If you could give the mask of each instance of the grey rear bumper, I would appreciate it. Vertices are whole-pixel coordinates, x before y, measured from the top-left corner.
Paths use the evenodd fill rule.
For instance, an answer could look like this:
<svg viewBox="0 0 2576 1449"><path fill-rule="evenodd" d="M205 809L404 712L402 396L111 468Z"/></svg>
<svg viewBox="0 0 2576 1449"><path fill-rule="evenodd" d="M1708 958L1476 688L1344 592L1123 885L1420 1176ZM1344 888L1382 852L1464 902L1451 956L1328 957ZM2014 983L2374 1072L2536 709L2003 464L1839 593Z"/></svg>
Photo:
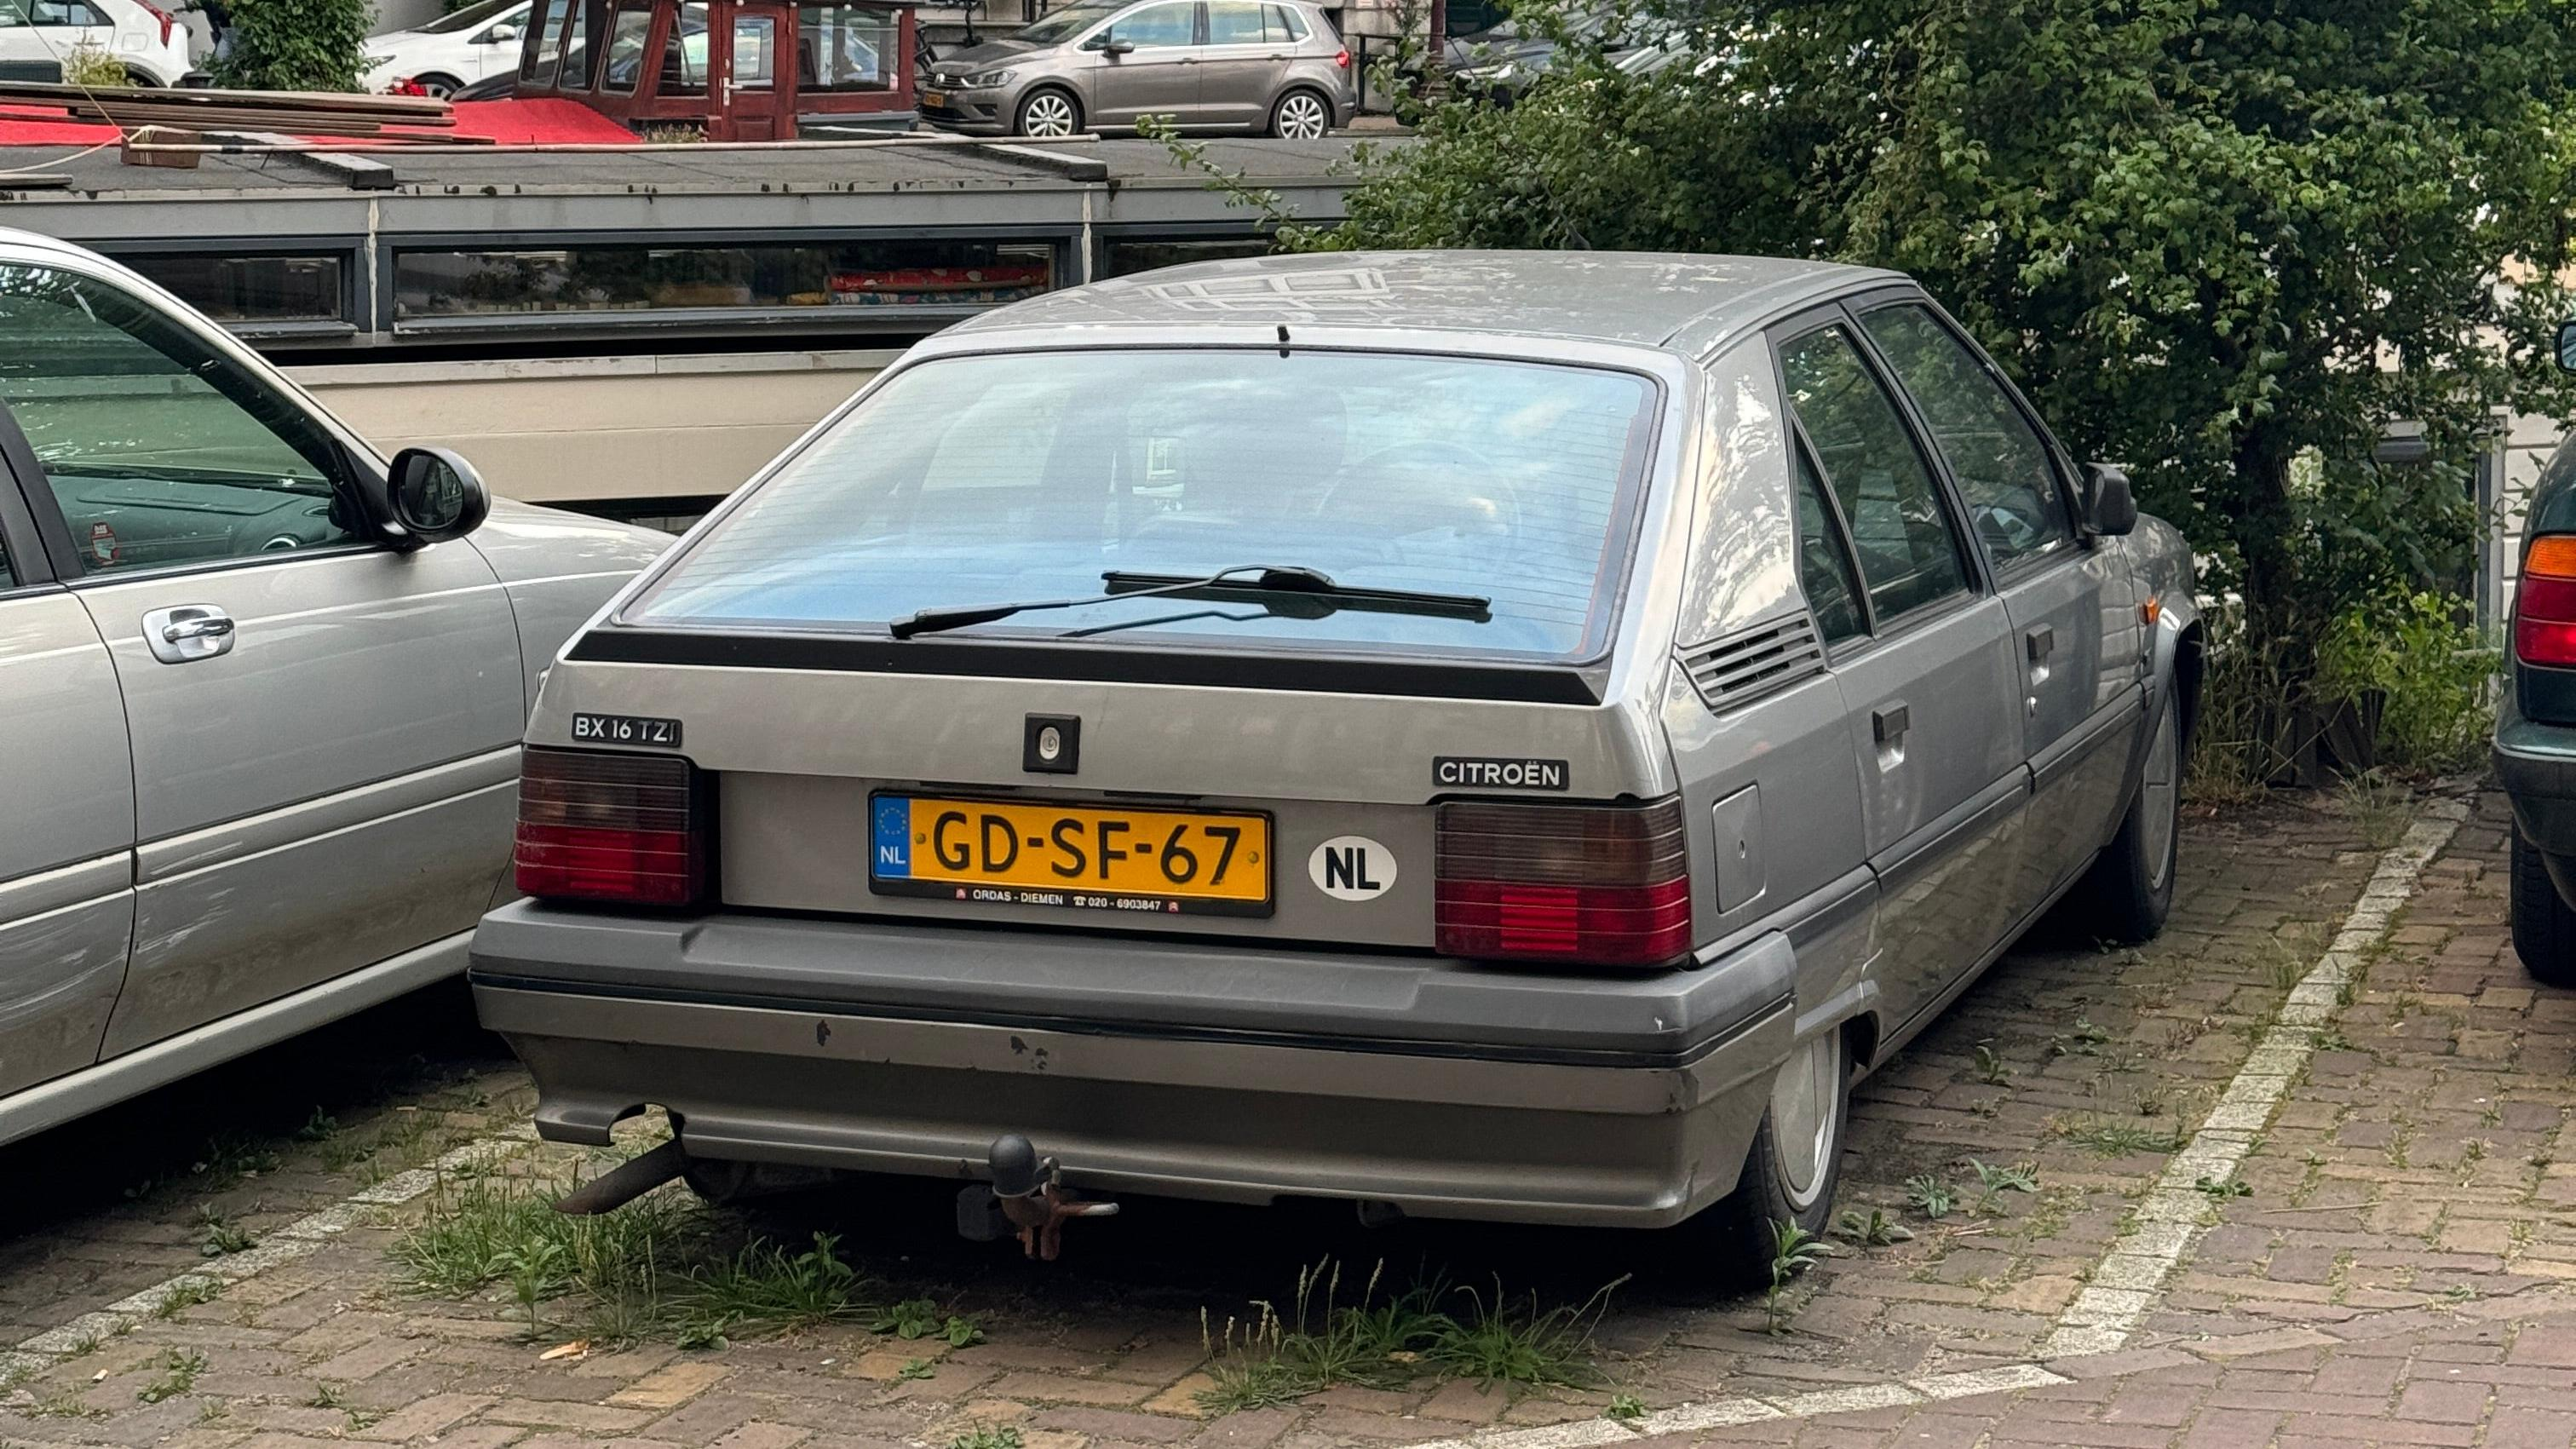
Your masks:
<svg viewBox="0 0 2576 1449"><path fill-rule="evenodd" d="M1383 1200L1424 1216L1647 1226L1674 1223L1730 1190L1793 1034L1793 953L1775 936L1704 968L1643 978L1536 975L1420 958L1269 951L1198 943L737 916L679 919L610 916L516 903L488 916L474 942L473 982L484 1024L508 1037L540 1084L539 1132L553 1140L601 1143L613 1122L649 1103L671 1110L694 1154L971 1179L995 1134L1020 1131L1063 1160L1069 1182L1094 1189L1261 1203L1288 1195Z"/></svg>

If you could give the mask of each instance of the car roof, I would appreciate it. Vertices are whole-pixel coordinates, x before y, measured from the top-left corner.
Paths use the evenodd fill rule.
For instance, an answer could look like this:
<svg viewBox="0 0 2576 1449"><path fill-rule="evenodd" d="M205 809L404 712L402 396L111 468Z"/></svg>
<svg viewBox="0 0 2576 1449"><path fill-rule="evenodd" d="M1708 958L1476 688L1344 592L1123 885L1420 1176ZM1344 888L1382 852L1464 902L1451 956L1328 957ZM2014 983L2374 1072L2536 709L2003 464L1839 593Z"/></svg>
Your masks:
<svg viewBox="0 0 2576 1449"><path fill-rule="evenodd" d="M1306 253L1188 264L1041 295L962 323L952 333L1063 327L1299 324L1348 328L1485 332L1678 349L1695 355L1727 334L1870 282L1904 282L1902 274L1832 263L1761 257L1624 252L1448 251Z"/></svg>

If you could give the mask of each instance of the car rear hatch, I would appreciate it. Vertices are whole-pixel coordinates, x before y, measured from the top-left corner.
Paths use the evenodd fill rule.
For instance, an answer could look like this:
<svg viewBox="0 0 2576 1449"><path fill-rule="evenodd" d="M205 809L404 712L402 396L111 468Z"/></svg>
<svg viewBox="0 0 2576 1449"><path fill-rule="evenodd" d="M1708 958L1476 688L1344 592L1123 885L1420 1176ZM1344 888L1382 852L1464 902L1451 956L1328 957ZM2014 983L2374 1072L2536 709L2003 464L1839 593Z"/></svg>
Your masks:
<svg viewBox="0 0 2576 1449"><path fill-rule="evenodd" d="M944 358L900 371L709 525L552 671L531 730L533 782L557 745L685 758L700 904L742 910L1645 964L1686 951L1690 915L1670 763L1649 709L1628 701L1614 645L1663 417L1661 384L1637 373L1452 357L1175 350Z"/></svg>

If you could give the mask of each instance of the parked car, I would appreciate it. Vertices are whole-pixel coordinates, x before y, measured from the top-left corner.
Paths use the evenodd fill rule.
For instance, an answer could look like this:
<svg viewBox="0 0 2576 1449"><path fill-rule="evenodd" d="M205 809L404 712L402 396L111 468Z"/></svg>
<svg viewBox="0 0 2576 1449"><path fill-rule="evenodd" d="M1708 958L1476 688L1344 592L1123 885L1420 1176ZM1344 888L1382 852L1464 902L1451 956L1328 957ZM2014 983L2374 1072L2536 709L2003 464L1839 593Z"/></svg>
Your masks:
<svg viewBox="0 0 2576 1449"><path fill-rule="evenodd" d="M420 26L371 37L365 42L370 66L362 82L369 91L392 91L449 99L466 87L501 74L515 74L520 58L520 38L528 23L532 0L480 0Z"/></svg>
<svg viewBox="0 0 2576 1449"><path fill-rule="evenodd" d="M977 135L1065 136L1088 129L1132 126L1141 116L1161 116L1187 131L1243 131L1310 140L1352 120L1358 105L1351 56L1329 18L1308 0L1088 0L1062 8L1010 36L942 56L921 84L920 115L933 126Z"/></svg>
<svg viewBox="0 0 2576 1449"><path fill-rule="evenodd" d="M1501 107L1516 102L1534 79L1559 64L1560 40L1555 34L1524 30L1516 19L1507 18L1484 31L1446 39L1442 56L1453 88ZM1616 59L1646 47L1609 30L1618 13L1607 9L1574 11L1565 17L1566 38Z"/></svg>
<svg viewBox="0 0 2576 1449"><path fill-rule="evenodd" d="M9 765L0 864L0 1141L12 1140L461 970L473 922L506 888L518 739L537 678L563 639L657 549L646 531L487 499L469 465L444 450L407 449L387 463L223 331L130 270L66 243L0 230L0 735Z"/></svg>
<svg viewBox="0 0 2576 1449"><path fill-rule="evenodd" d="M2576 987L2576 846L2576 440L2556 449L2529 495L2512 615L2512 644L2492 749L2497 777L2512 806L2513 825L2509 851L2508 905L2513 941L2528 974L2545 984ZM2560 368L2576 371L2576 321L2559 328L2556 350Z"/></svg>
<svg viewBox="0 0 2576 1449"><path fill-rule="evenodd" d="M1890 1058L2054 901L2080 894L2085 930L2126 941L2155 935L2173 899L2179 779L2200 671L2192 560L2178 532L2137 512L2118 469L2077 468L1990 361L1903 275L1809 262L1649 255L1444 252L1277 257L1192 265L1046 295L928 339L705 520L579 635L544 683L527 740L514 902L486 917L472 948L477 1007L534 1072L542 1136L592 1144L649 1103L667 1108L691 1180L719 1195L757 1185L765 1164L961 1177L1011 1134L1058 1158L1068 1188L1251 1202L1318 1196L1429 1217L1698 1229L1720 1264L1767 1256L1770 1220L1827 1225L1853 1078Z"/></svg>
<svg viewBox="0 0 2576 1449"><path fill-rule="evenodd" d="M143 0L0 0L0 78L58 81L63 77L61 61L78 47L95 47L123 64L129 85L156 87L178 86L192 71L189 31L169 12Z"/></svg>

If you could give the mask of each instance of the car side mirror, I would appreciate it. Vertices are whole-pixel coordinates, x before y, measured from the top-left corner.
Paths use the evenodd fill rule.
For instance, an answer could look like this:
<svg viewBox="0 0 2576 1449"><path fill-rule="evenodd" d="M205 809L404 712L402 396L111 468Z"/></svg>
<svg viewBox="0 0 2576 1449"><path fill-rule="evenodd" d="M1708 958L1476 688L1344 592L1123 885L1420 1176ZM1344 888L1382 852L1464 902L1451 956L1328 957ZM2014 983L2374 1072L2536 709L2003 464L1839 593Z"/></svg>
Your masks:
<svg viewBox="0 0 2576 1449"><path fill-rule="evenodd" d="M494 25L486 34L486 43L499 44L514 42L520 38L520 32L517 27L506 23Z"/></svg>
<svg viewBox="0 0 2576 1449"><path fill-rule="evenodd" d="M2556 364L2562 370L2576 372L2576 320L2562 321L2557 330L2555 340Z"/></svg>
<svg viewBox="0 0 2576 1449"><path fill-rule="evenodd" d="M2122 468L2108 463L2094 462L2084 468L2085 492L2083 512L2086 531L2091 535L2107 537L2125 536L2134 530L2138 517L2138 511L2129 479Z"/></svg>
<svg viewBox="0 0 2576 1449"><path fill-rule="evenodd" d="M470 534L488 516L491 495L470 462L449 448L413 447L398 452L389 465L385 513L397 542L409 546L448 541Z"/></svg>
<svg viewBox="0 0 2576 1449"><path fill-rule="evenodd" d="M1114 58L1133 53L1136 48L1132 42L1109 37L1104 37L1093 44L1092 48Z"/></svg>

